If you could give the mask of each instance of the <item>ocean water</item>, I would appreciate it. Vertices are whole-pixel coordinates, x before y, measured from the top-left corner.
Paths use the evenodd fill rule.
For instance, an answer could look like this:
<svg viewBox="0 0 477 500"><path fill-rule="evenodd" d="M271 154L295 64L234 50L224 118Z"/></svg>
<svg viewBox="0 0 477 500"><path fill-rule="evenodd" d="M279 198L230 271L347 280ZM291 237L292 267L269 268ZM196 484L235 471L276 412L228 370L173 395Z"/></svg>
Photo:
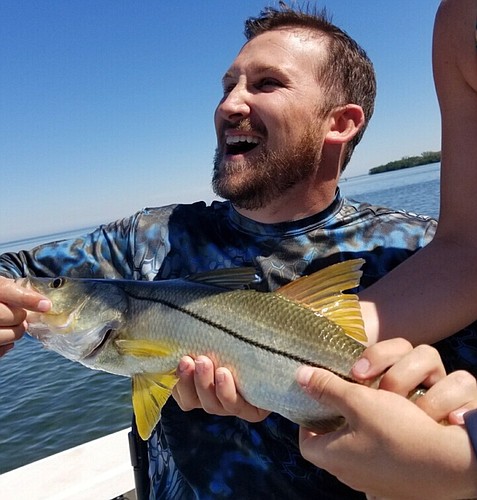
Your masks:
<svg viewBox="0 0 477 500"><path fill-rule="evenodd" d="M440 164L433 164L379 174L360 176L341 181L340 186L342 193L350 198L367 201L380 205L405 210L438 218L439 210L439 198Z"/></svg>
<svg viewBox="0 0 477 500"><path fill-rule="evenodd" d="M42 348L38 342L26 336L5 356L0 359L0 474L7 471L71 447L124 428L130 425L132 414L129 379L91 370ZM437 217L439 205L439 164L368 176L361 176L341 181L341 189L347 197ZM30 240L18 241L0 245L0 253L31 247L43 241L51 241L52 234ZM55 239L74 236L77 230L61 235L55 235Z"/></svg>

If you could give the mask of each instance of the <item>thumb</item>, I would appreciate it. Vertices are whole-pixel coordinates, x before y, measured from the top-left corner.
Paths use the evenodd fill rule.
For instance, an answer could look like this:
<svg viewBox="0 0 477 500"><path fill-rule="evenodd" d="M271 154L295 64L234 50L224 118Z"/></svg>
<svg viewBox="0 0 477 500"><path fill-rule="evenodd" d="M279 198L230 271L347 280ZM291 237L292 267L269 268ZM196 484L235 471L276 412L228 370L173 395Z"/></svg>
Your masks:
<svg viewBox="0 0 477 500"><path fill-rule="evenodd" d="M296 381L312 398L321 403L336 410L344 415L348 407L342 403L345 398L345 393L348 391L349 385L356 385L347 382L328 370L303 365L299 367L296 373Z"/></svg>

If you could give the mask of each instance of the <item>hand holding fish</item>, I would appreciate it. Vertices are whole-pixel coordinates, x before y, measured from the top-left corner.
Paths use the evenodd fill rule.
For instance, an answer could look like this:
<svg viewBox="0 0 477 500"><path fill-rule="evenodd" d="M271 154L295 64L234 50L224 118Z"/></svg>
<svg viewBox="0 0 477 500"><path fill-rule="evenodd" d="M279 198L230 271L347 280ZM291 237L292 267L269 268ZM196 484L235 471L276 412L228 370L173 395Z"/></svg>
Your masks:
<svg viewBox="0 0 477 500"><path fill-rule="evenodd" d="M304 457L319 467L324 468L350 486L377 497L394 498L474 498L477 491L477 460L470 444L467 432L462 425L442 425L437 422L447 417L450 423L463 424L463 412L477 407L477 382L468 372L454 372L446 377L439 357L434 349L428 346L421 346L406 353L384 375L380 385L404 394L419 383L430 387L425 395L419 398L416 404L389 390L375 390L359 384L352 384L326 370L306 367L299 369L297 379L307 392L321 403L332 407L345 416L347 424L337 431L322 435L300 428L300 448ZM355 367L354 374L359 378L373 377L378 370L385 369L405 348L405 341L394 339L369 347Z"/></svg>
<svg viewBox="0 0 477 500"><path fill-rule="evenodd" d="M428 388L425 394L412 401L434 420L439 423L446 419L449 423L459 425L463 424L463 413L477 407L477 383L473 376L466 372L453 372L447 376L438 351L433 347L426 345L420 345L414 348L407 340L399 338L380 342L366 349L359 361L353 366L353 376L358 380L364 381L371 380L384 373L379 384L379 389L389 391L406 397L416 387L420 385Z"/></svg>
<svg viewBox="0 0 477 500"><path fill-rule="evenodd" d="M44 312L48 311L51 306L51 302L34 290L24 288L17 283L12 279L0 277L0 356L2 356L12 348L15 341L19 340L26 330L26 325L25 320L27 316L27 310L32 311Z"/></svg>
<svg viewBox="0 0 477 500"><path fill-rule="evenodd" d="M395 338L383 341L367 348L352 369L353 377L358 381L365 382L380 377L379 388L399 394L406 397L419 385L429 388L447 376L441 359L437 350L427 345L420 345L414 348L410 342L403 338ZM412 401L419 406L430 399L428 395L424 398L420 397ZM443 415L433 415L434 420L438 421L447 418L447 412ZM426 413L432 410L427 408Z"/></svg>
<svg viewBox="0 0 477 500"><path fill-rule="evenodd" d="M257 422L266 418L270 412L256 407L244 400L237 390L232 374L227 368L221 367L216 369L211 359L205 356L199 356L195 360L186 356L181 359L177 373L179 380L172 391L172 395L182 410L187 411L198 408L204 409L207 413L224 416L236 416L251 422Z"/></svg>

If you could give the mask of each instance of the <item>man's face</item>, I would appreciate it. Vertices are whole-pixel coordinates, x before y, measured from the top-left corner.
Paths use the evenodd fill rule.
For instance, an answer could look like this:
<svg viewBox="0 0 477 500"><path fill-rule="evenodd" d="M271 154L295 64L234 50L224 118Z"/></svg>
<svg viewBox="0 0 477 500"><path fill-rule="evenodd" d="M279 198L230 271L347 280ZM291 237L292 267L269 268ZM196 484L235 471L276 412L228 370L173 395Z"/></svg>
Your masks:
<svg viewBox="0 0 477 500"><path fill-rule="evenodd" d="M316 80L316 67L325 57L325 43L302 32L297 33L289 29L268 32L257 36L244 46L223 79L224 95L215 112L215 123L218 143L214 163L213 187L217 194L232 201L238 207L250 210L262 208L298 183L309 178L318 168L325 133L321 111L324 97L321 89Z"/></svg>

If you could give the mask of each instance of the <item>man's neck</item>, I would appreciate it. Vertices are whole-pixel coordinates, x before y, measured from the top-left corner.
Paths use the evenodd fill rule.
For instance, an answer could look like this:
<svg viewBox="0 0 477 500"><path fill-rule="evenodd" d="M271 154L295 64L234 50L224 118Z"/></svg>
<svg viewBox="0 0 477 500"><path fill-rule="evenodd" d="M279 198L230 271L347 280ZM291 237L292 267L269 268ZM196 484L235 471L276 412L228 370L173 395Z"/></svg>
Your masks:
<svg viewBox="0 0 477 500"><path fill-rule="evenodd" d="M318 188L308 184L295 186L281 196L264 207L254 210L243 209L235 206L234 208L242 215L257 222L268 224L300 220L318 213L328 208L334 199L336 190L336 182L326 183L322 182Z"/></svg>

